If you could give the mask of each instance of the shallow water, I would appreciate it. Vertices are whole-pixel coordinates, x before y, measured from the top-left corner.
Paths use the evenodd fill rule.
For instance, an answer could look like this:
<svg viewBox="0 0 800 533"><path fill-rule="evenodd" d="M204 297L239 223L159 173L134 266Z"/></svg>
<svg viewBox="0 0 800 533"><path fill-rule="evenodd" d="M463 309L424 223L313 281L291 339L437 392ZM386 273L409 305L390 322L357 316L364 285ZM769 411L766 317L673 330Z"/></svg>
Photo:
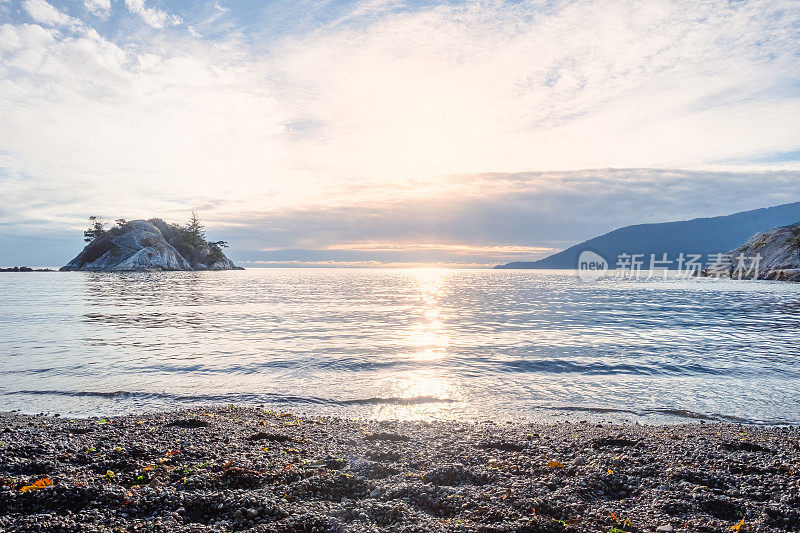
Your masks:
<svg viewBox="0 0 800 533"><path fill-rule="evenodd" d="M800 284L700 279L604 280L584 285L572 271L543 271L311 269L254 269L231 272L98 274L92 273L8 273L0 276L0 410L42 411L72 416L101 415L211 403L266 404L280 410L376 418L501 419L604 418L658 422L694 419L745 421L751 423L800 423Z"/></svg>

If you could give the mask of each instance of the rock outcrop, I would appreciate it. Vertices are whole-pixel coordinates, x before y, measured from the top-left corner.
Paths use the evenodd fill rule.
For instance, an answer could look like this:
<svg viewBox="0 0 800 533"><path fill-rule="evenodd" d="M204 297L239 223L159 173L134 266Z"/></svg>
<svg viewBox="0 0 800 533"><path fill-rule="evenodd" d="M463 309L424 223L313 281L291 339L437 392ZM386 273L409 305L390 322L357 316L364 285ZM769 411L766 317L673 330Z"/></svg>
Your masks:
<svg viewBox="0 0 800 533"><path fill-rule="evenodd" d="M159 270L176 271L241 269L225 256L218 244L195 238L193 243L187 236L186 230L174 224L168 224L160 219L130 221L101 234L84 247L82 252L60 270L65 271L140 271Z"/></svg>
<svg viewBox="0 0 800 533"><path fill-rule="evenodd" d="M730 251L727 255L731 261L709 266L702 275L713 277L730 277L746 279L760 279L773 280L800 281L800 222L795 224L771 229L757 234L752 237L743 245Z"/></svg>
<svg viewBox="0 0 800 533"><path fill-rule="evenodd" d="M0 272L52 272L54 270L45 268L43 269L37 269L25 266L14 266L16 267L0 268Z"/></svg>

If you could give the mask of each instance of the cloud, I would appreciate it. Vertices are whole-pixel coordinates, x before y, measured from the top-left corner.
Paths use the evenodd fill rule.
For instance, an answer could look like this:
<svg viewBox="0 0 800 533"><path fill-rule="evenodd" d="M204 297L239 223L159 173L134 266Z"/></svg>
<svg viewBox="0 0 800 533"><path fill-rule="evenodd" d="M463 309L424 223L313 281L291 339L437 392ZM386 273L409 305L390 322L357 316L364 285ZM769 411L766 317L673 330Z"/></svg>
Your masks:
<svg viewBox="0 0 800 533"><path fill-rule="evenodd" d="M393 262L389 261L367 260L331 260L309 261L296 260L276 261L244 261L237 261L237 265L258 268L387 268L391 269L408 268L479 268L487 268L487 263L472 263L439 261L423 262L418 260Z"/></svg>
<svg viewBox="0 0 800 533"><path fill-rule="evenodd" d="M106 15L110 12L111 8L111 0L84 0L84 7L90 12L96 15Z"/></svg>
<svg viewBox="0 0 800 533"><path fill-rule="evenodd" d="M419 263L469 267L540 258L575 243L625 225L686 219L701 216L715 216L800 200L800 171L715 172L666 169L602 169L585 171L512 173L450 176L441 179L454 183L439 193L389 202L377 199L364 203L363 195L352 189L353 201L336 206L289 206L267 212L232 209L227 201L193 204L190 197L162 202L144 201L136 205L110 204L101 210L85 204L92 184L84 183L85 191L74 191L69 195L33 187L23 179L0 181L0 192L14 212L0 213L7 235L38 235L43 239L72 227L72 247L49 246L64 255L50 262L39 260L35 264L60 264L79 246L86 215L93 212L106 218L146 218L157 215L181 223L188 215L187 205L198 208L207 225L210 238L230 241L232 258L258 266L319 266L331 261L340 266L367 266L373 262L396 265Z"/></svg>
<svg viewBox="0 0 800 533"><path fill-rule="evenodd" d="M212 49L184 49L169 42L145 50L118 45L85 26L66 33L28 24L0 25L0 50L2 54L0 120L5 126L0 130L0 179L24 197L33 199L41 191L55 191L50 206L28 200L17 208L21 217L42 211L57 219L73 208L82 213L87 204L101 205L112 212L138 204L149 205L151 212L170 212L187 201L197 206L211 199L239 196L233 176L253 176L275 152L269 147L270 137L281 131L281 115L259 72L242 71L231 58L215 59ZM69 204L73 198L81 199L78 205ZM198 155L216 153L212 159Z"/></svg>
<svg viewBox="0 0 800 533"><path fill-rule="evenodd" d="M631 223L666 212L678 217L719 213L791 200L800 128L800 60L796 38L800 8L788 0L634 2L630 1L414 3L383 1L218 7L186 8L179 18L139 0L126 0L127 9L143 21L134 25L111 16L95 29L40 0L22 4L35 23L10 18L0 28L0 193L13 212L0 214L0 220L50 221L51 226L79 228L85 215L182 217L198 205L211 223L245 232L247 251L269 247L317 249L368 243L441 246L554 246L589 236L587 232ZM270 20L271 10L280 10L279 24Z"/></svg>
<svg viewBox="0 0 800 533"><path fill-rule="evenodd" d="M26 0L23 5L26 12L37 22L51 26L61 26L75 23L73 19L60 11L44 0Z"/></svg>
<svg viewBox="0 0 800 533"><path fill-rule="evenodd" d="M171 15L159 9L146 7L144 0L125 0L125 3L130 12L139 15L146 23L155 28L162 29L166 25L176 25L181 23L182 19L175 15Z"/></svg>
<svg viewBox="0 0 800 533"><path fill-rule="evenodd" d="M289 208L269 213L244 213L230 219L220 218L209 224L220 238L231 241L236 259L285 263L293 261L379 261L388 263L413 262L483 265L545 257L553 251L629 224L675 221L703 216L716 216L780 204L800 201L800 171L738 172L716 172L663 169L600 169L588 171L541 172L452 176L464 186L437 195L394 202L355 202L342 207ZM473 185L481 185L482 195L471 194Z"/></svg>
<svg viewBox="0 0 800 533"><path fill-rule="evenodd" d="M349 175L371 176L380 181L456 172L517 171L536 168L563 169L617 166L697 166L721 159L794 148L800 128L797 76L798 56L793 27L800 22L800 10L787 3L745 2L672 2L644 3L619 1L541 4L488 2L437 6L412 12L400 11L335 26L287 43L283 52L289 86L287 99L319 124L316 138L310 138L303 151ZM301 96L302 102L291 102L294 94Z"/></svg>

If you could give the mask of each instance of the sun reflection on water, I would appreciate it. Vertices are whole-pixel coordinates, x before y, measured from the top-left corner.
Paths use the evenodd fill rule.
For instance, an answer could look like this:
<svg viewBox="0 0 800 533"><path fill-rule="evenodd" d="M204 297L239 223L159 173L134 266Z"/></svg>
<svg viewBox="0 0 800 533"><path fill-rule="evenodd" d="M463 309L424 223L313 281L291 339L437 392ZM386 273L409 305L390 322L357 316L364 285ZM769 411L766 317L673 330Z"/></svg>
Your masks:
<svg viewBox="0 0 800 533"><path fill-rule="evenodd" d="M445 361L449 356L450 332L442 316L441 302L446 294L449 277L447 270L425 268L411 271L407 282L413 291L408 293L413 304L413 314L419 318L401 335L401 341L409 358L418 363L413 370L388 377L386 385L393 397L410 400L400 405L377 408L374 415L379 418L418 419L431 418L452 406L459 398L456 383L445 369Z"/></svg>
<svg viewBox="0 0 800 533"><path fill-rule="evenodd" d="M371 415L377 419L420 420L440 418L444 412L453 408L457 403L460 396L457 383L448 376L446 372L436 368L426 368L409 372L401 376L395 375L388 379L388 385L393 392L393 396L407 400L394 405L388 405L376 406Z"/></svg>
<svg viewBox="0 0 800 533"><path fill-rule="evenodd" d="M445 292L447 271L442 269L419 269L414 271L409 282L416 287L420 304L415 310L421 318L408 331L406 335L406 343L413 358L420 360L431 360L442 359L448 355L449 333L441 318L440 302Z"/></svg>

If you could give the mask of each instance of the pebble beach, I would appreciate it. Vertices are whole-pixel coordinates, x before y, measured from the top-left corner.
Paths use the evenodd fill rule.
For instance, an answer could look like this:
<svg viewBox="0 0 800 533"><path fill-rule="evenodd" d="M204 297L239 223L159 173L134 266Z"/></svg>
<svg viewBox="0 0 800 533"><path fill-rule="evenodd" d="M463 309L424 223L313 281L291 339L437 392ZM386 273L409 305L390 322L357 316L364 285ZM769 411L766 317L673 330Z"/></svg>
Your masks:
<svg viewBox="0 0 800 533"><path fill-rule="evenodd" d="M584 532L659 531L799 531L800 520L800 431L793 427L764 427L722 424L652 425L620 425L578 421L542 424L481 422L405 422L306 417L254 407L231 406L102 419L0 414L0 531L175 531L356 532L367 531Z"/></svg>

